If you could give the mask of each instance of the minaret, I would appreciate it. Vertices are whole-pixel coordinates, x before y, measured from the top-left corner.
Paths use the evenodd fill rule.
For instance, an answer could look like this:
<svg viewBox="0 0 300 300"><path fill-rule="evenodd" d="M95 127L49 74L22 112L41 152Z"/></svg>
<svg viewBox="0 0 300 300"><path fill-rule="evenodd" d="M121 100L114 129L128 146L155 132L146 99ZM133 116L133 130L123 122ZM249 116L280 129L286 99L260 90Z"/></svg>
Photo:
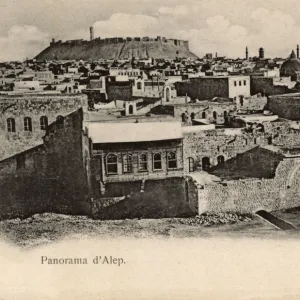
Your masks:
<svg viewBox="0 0 300 300"><path fill-rule="evenodd" d="M94 38L94 31L92 25L90 28L90 40L92 41Z"/></svg>
<svg viewBox="0 0 300 300"><path fill-rule="evenodd" d="M259 57L260 59L264 59L264 48L261 47L259 50Z"/></svg>
<svg viewBox="0 0 300 300"><path fill-rule="evenodd" d="M248 60L248 47L246 45L246 51L245 52L246 56L246 60Z"/></svg>
<svg viewBox="0 0 300 300"><path fill-rule="evenodd" d="M297 45L297 59L299 59L299 45Z"/></svg>

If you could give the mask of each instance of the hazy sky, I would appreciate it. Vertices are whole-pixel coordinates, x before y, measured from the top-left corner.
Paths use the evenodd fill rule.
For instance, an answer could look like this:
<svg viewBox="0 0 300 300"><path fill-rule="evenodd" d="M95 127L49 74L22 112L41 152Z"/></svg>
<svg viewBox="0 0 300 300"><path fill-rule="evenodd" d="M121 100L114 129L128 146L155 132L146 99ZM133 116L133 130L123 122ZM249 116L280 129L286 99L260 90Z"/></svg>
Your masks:
<svg viewBox="0 0 300 300"><path fill-rule="evenodd" d="M63 40L77 38L89 39L89 26L94 25L95 36L105 37L148 36L158 36L175 37L189 40L191 50L196 54L202 56L206 53L216 53L232 57L243 57L247 44L250 56L257 55L259 46L265 47L265 55L269 57L281 56L286 58L300 40L300 0L229 0L225 1L217 0L93 0L0 0L0 60L19 60L36 55L48 45L52 37Z"/></svg>

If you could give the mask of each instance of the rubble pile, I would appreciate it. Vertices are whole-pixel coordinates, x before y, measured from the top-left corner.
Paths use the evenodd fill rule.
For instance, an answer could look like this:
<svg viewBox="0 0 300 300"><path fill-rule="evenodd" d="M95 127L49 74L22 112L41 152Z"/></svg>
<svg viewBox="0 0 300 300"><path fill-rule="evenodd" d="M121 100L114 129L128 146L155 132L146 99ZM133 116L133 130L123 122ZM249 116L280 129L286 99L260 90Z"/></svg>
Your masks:
<svg viewBox="0 0 300 300"><path fill-rule="evenodd" d="M181 224L195 226L201 225L204 226L213 226L225 224L233 224L239 222L247 222L253 220L254 216L250 214L225 213L206 213L190 218L177 218L169 219L169 223Z"/></svg>

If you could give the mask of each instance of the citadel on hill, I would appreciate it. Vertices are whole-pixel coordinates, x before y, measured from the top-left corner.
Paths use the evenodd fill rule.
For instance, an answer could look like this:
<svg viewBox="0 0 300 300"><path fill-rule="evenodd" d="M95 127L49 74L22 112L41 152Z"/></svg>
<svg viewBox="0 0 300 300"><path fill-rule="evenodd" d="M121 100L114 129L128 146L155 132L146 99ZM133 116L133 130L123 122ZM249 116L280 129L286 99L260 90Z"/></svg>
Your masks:
<svg viewBox="0 0 300 300"><path fill-rule="evenodd" d="M197 59L196 55L189 51L189 42L185 40L173 39L168 39L164 37L158 36L156 38L146 37L130 37L124 38L118 37L101 39L100 37L94 38L93 27L90 27L90 41L81 39L77 40L68 40L64 42L52 39L51 45L37 55L35 59L42 60L50 60L54 59L59 60L81 60L92 61L100 59L129 59L133 57L139 59L145 59L149 58L160 59L175 59L176 57L183 58L192 58Z"/></svg>

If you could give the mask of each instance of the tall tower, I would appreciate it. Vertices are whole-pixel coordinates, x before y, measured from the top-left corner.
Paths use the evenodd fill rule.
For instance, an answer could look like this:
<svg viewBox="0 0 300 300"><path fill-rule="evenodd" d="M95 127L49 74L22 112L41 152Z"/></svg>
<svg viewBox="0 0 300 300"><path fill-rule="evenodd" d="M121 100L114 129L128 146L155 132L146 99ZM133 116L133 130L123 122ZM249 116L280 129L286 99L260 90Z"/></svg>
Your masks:
<svg viewBox="0 0 300 300"><path fill-rule="evenodd" d="M92 26L90 28L90 40L92 41L94 38L94 30Z"/></svg>
<svg viewBox="0 0 300 300"><path fill-rule="evenodd" d="M260 47L262 48L259 48L259 57L260 59L264 59L264 48Z"/></svg>
<svg viewBox="0 0 300 300"><path fill-rule="evenodd" d="M246 55L246 60L248 60L248 47L246 45L245 57Z"/></svg>
<svg viewBox="0 0 300 300"><path fill-rule="evenodd" d="M297 45L297 59L299 59L299 45Z"/></svg>

